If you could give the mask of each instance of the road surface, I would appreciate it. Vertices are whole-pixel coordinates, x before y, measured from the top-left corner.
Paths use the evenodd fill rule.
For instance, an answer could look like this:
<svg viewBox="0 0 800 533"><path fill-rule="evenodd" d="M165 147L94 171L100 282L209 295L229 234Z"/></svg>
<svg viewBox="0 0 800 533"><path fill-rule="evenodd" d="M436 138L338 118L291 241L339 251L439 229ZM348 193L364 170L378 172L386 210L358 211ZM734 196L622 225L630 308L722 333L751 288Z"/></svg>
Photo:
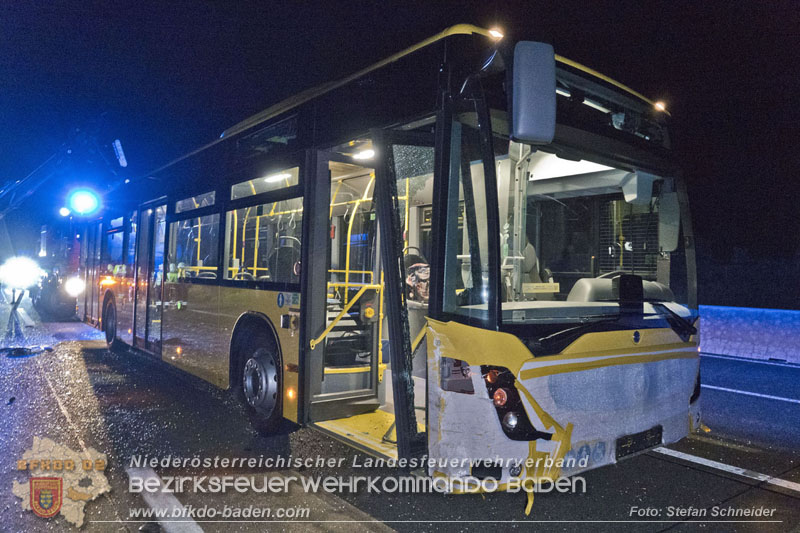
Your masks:
<svg viewBox="0 0 800 533"><path fill-rule="evenodd" d="M139 354L108 351L99 332L81 323L40 323L29 329L30 341L53 344L53 350L22 358L0 357L0 387L2 415L0 490L0 523L15 531L66 530L69 526L62 517L46 520L21 509L20 500L11 493L12 481L26 478L15 467L35 436L50 438L75 450L93 448L108 455L107 477L113 490L86 504L83 531L259 531L268 527L290 531L370 531L396 529L400 531L520 529L536 526L546 530L647 531L710 529L724 531L791 531L800 529L800 453L798 449L798 369L707 357L702 358L703 389L701 398L711 432L697 435L661 451L652 451L585 474L587 492L575 494L537 494L531 515L524 515L525 494L494 493L486 495L398 494L305 492L296 486L286 494L199 493L188 491L146 498L129 490L132 477L164 480L176 476L252 475L254 470L240 467L182 468L165 467L143 468L131 464L132 457L317 457L343 461L342 467L273 468L269 475L277 478L362 475L398 476L395 470L354 468L353 463L366 457L308 427L271 438L261 438L248 427L240 406L225 393ZM258 507L295 516L284 520L221 522L194 515L180 523L141 517L143 511L177 507L185 509ZM721 517L694 518L690 514L715 509L768 509L770 518L741 518L734 522L720 522ZM669 516L678 511L688 516Z"/></svg>

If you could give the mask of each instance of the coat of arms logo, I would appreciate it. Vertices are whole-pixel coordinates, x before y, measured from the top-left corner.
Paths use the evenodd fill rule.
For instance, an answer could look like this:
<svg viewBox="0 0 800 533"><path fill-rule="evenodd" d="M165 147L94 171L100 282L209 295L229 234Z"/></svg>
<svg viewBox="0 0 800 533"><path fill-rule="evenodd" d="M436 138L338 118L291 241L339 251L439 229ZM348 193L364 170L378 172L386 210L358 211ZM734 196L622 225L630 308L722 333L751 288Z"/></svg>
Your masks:
<svg viewBox="0 0 800 533"><path fill-rule="evenodd" d="M60 510L62 505L62 489L63 483L62 478L50 477L32 477L30 480L30 503L32 511L37 515L41 517L48 518L55 516Z"/></svg>

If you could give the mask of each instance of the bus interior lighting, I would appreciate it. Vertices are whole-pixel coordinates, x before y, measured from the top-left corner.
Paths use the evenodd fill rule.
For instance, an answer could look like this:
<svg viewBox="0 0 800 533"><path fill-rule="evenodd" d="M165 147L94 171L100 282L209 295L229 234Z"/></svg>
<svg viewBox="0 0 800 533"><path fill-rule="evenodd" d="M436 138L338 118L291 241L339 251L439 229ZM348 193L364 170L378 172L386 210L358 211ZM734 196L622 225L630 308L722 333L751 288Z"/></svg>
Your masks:
<svg viewBox="0 0 800 533"><path fill-rule="evenodd" d="M276 183L282 180L287 179L291 179L292 175L288 173L280 173L264 177L264 181L267 183Z"/></svg>
<svg viewBox="0 0 800 533"><path fill-rule="evenodd" d="M359 152L355 153L352 157L357 160L364 160L373 158L375 154L374 150L370 149L366 149Z"/></svg>

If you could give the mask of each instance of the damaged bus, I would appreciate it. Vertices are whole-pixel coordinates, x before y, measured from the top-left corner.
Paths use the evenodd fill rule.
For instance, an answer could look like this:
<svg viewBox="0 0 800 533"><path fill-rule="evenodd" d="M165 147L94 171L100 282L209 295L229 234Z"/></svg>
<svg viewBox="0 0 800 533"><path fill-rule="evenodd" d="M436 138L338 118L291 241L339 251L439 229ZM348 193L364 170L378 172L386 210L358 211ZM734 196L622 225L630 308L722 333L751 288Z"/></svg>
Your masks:
<svg viewBox="0 0 800 533"><path fill-rule="evenodd" d="M467 459L450 468L433 461L426 473L450 479L491 476L502 485L514 477L537 481L600 466L682 438L698 424L699 366L693 237L684 182L670 151L669 116L662 106L614 80L554 53L550 44L504 38L497 32L460 24L343 79L299 93L230 128L211 143L124 187L81 235L81 260L87 288L79 313L104 331L109 345L128 345L237 395L258 431L272 433L286 421L316 428L373 456L392 458ZM477 461L498 456L513 462L477 467Z"/></svg>

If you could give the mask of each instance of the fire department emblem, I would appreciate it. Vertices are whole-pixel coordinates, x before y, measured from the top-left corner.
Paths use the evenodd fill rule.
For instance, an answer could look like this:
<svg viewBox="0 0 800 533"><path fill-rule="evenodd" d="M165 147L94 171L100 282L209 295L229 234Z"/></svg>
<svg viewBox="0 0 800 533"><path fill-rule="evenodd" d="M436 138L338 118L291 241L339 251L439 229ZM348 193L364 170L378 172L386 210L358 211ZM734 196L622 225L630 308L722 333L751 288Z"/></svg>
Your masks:
<svg viewBox="0 0 800 533"><path fill-rule="evenodd" d="M44 518L49 518L55 516L61 508L62 504L62 478L37 478L35 477L30 479L30 503L32 511L37 515Z"/></svg>

